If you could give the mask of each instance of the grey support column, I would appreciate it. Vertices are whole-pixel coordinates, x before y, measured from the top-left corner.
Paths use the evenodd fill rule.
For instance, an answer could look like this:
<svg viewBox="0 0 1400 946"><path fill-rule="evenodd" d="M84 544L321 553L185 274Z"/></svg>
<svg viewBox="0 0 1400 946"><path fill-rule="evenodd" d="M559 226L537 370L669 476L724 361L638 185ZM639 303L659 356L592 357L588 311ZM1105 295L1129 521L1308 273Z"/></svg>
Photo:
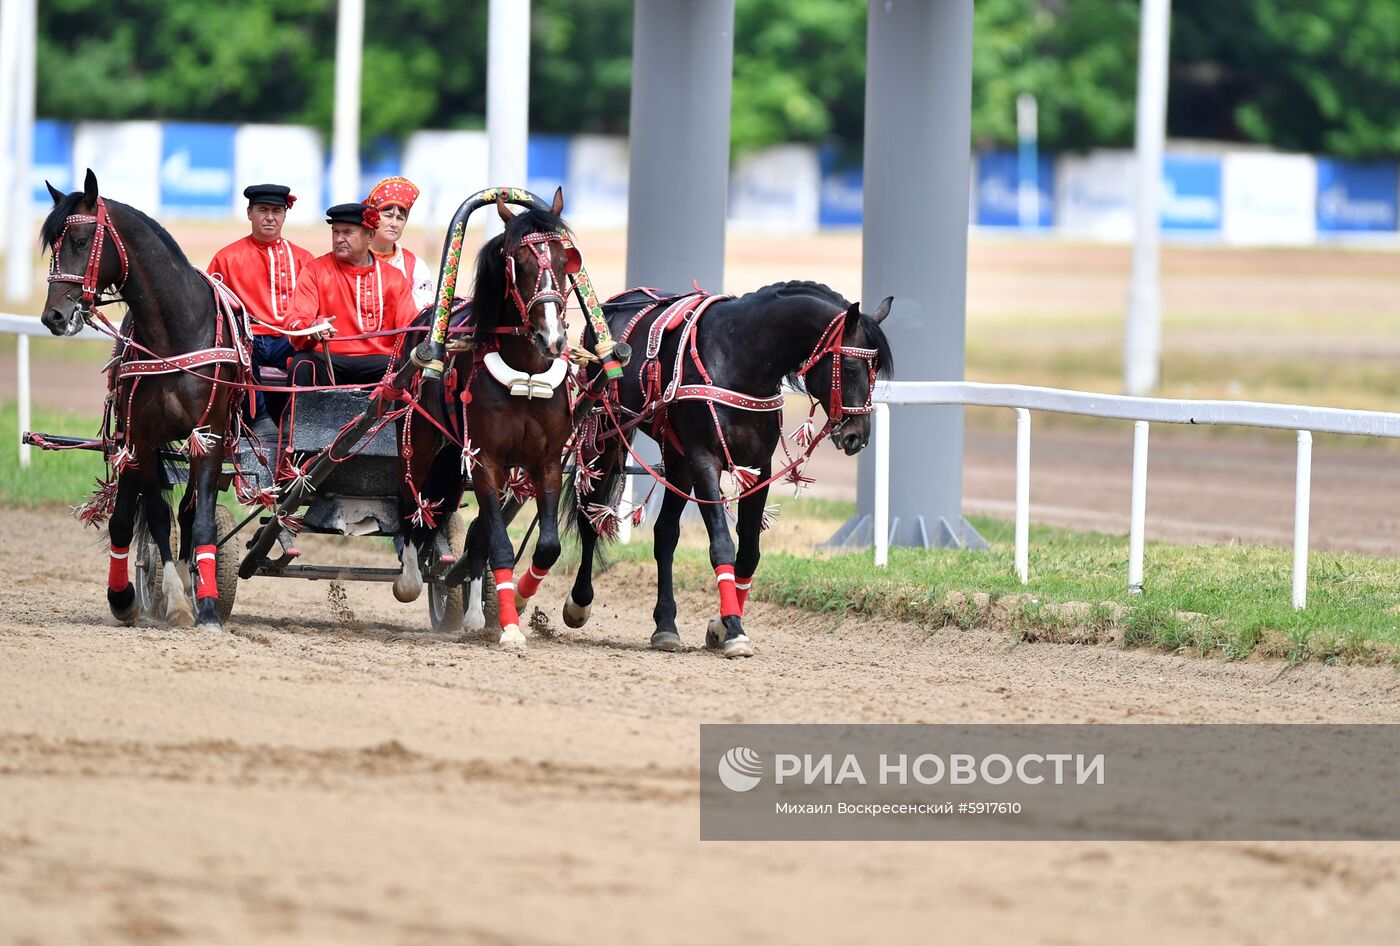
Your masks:
<svg viewBox="0 0 1400 946"><path fill-rule="evenodd" d="M703 289L722 292L728 179L733 43L734 0L635 0L631 107L628 230L626 279L628 287L646 285L669 290L687 289L695 279Z"/></svg>
<svg viewBox="0 0 1400 946"><path fill-rule="evenodd" d="M896 355L897 378L907 380L960 380L964 378L965 306L969 188L973 0L872 0L868 9L862 303L868 310L889 294L896 301L884 325ZM961 518L963 411L961 407L893 407L890 496L892 545L984 547L986 542ZM874 490L874 457L868 449L861 455L857 515L832 538L832 545L870 543Z"/></svg>

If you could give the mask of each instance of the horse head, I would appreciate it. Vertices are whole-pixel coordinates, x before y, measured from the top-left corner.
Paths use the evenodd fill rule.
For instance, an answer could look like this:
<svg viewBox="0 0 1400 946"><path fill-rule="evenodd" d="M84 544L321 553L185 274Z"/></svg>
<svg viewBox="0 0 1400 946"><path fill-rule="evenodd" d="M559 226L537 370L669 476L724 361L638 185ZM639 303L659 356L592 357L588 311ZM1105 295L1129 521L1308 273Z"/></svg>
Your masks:
<svg viewBox="0 0 1400 946"><path fill-rule="evenodd" d="M120 288L125 282L128 270L127 254L121 239L110 219L106 202L100 197L96 175L88 168L83 190L65 195L46 182L54 204L41 229L41 241L52 252L48 290L41 321L56 336L71 336L80 331L101 290L108 287Z"/></svg>
<svg viewBox="0 0 1400 946"><path fill-rule="evenodd" d="M868 444L870 436L873 389L877 376L889 377L893 370L892 351L881 324L889 314L894 298L886 297L873 314L861 312L859 303L854 303L833 321L823 342L824 347L806 368L805 381L808 391L820 401L829 419L832 441L848 455L857 454Z"/></svg>
<svg viewBox="0 0 1400 946"><path fill-rule="evenodd" d="M557 188L550 212L529 210L514 216L507 208L503 196L497 198L498 212L505 225L501 248L505 271L505 297L512 301L540 355L547 359L555 359L561 356L567 343L565 316L567 306L568 276L579 271L582 259L568 236L560 216L563 206L562 188Z"/></svg>

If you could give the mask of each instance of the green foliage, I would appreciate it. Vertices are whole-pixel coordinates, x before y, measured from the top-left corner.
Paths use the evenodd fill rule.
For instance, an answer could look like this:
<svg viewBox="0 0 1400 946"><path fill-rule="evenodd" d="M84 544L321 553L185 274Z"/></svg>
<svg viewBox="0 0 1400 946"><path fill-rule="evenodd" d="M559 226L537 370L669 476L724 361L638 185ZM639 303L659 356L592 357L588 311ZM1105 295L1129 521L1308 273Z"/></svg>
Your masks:
<svg viewBox="0 0 1400 946"><path fill-rule="evenodd" d="M309 123L328 131L332 119L336 0L246 0L233 6L169 0L48 0L40 4L39 115L73 119L170 119ZM1307 4L1267 0L1176 0L1173 6L1169 133L1174 136L1251 141L1348 157L1396 155L1400 142L1400 5L1369 0L1317 0ZM1031 91L1039 101L1041 143L1049 151L1129 144L1134 133L1138 0L980 0L975 4L972 135L977 147L1014 143L1016 95ZM735 0L732 142L735 155L784 141L837 142L854 152L863 136L866 0ZM365 8L363 140L430 127L482 127L485 110L487 5L485 1L401 0ZM534 0L531 15L531 126L537 133L626 133L630 101L633 0Z"/></svg>

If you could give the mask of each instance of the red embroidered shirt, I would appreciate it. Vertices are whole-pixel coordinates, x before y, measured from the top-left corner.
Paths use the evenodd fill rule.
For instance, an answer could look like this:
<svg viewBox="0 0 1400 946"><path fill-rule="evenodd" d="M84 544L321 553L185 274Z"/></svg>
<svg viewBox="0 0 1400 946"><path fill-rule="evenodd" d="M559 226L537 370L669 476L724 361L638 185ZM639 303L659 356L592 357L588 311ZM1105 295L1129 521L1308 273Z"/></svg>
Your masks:
<svg viewBox="0 0 1400 946"><path fill-rule="evenodd" d="M311 253L283 238L270 243L259 242L249 235L222 249L213 257L207 270L210 275L220 279L242 302L251 317L252 330L255 335L275 335L278 327L283 327L297 283L303 271L314 259Z"/></svg>
<svg viewBox="0 0 1400 946"><path fill-rule="evenodd" d="M398 337L392 335L363 339L345 338L350 336L405 327L413 322L418 313L407 278L394 267L372 258L370 265L362 267L343 264L330 253L313 260L300 275L285 326L291 330L306 329L323 318L331 320L337 334L330 341L331 353L346 355L391 354ZM304 350L318 344L308 336L290 338L293 345Z"/></svg>

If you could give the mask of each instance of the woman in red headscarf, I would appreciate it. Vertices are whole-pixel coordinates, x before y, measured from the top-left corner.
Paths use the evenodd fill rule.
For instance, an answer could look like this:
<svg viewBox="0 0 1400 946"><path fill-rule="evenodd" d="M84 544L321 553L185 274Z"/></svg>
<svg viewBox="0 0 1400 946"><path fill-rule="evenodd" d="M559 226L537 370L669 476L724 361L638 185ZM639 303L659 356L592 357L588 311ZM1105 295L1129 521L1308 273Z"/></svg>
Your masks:
<svg viewBox="0 0 1400 946"><path fill-rule="evenodd" d="M426 262L398 244L410 212L420 192L414 184L400 175L383 179L374 186L365 202L379 211L380 223L372 243L372 252L383 263L397 268L410 282L415 304L421 309L436 301L436 279Z"/></svg>

